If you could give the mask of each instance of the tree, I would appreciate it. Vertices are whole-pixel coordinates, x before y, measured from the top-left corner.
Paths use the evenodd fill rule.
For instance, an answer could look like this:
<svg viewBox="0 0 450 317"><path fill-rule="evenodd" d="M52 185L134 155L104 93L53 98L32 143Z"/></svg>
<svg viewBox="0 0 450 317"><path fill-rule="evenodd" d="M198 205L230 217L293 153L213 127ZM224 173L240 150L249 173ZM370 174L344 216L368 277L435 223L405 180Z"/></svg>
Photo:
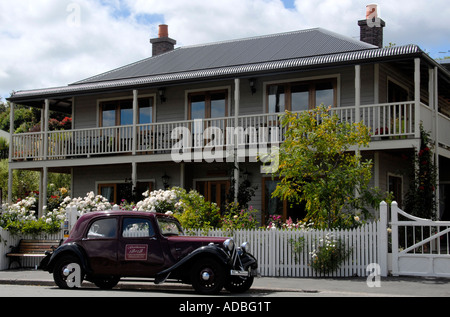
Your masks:
<svg viewBox="0 0 450 317"><path fill-rule="evenodd" d="M286 112L282 119L282 125L285 130L285 142L281 145L279 153L279 167L275 175L281 179L273 195L293 203L306 202L307 220L314 222L314 226L318 228L351 227L354 223L354 214L350 211L353 206L360 205L360 198L363 192L367 192L371 174L372 161L362 159L358 149L364 146L368 146L370 139L369 129L361 123L352 124L341 121L336 114L332 114L332 109L320 106L313 110L297 113Z"/></svg>

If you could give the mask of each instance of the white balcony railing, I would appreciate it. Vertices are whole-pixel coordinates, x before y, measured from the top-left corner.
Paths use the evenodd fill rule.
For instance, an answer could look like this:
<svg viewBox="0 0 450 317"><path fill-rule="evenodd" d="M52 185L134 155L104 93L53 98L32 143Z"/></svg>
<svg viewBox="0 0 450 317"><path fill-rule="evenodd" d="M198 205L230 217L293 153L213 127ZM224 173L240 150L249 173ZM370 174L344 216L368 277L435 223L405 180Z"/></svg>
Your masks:
<svg viewBox="0 0 450 317"><path fill-rule="evenodd" d="M284 134L281 124L279 114L240 115L237 120L233 117L146 124L137 125L134 130L133 125L86 129L32 133L16 134L12 136L12 160L29 160L62 159L74 157L87 157L118 154L149 154L168 153L180 140L180 133L184 133L184 143L193 148L199 148L207 146L227 146L234 143L236 134L239 146L249 146L263 142L283 142ZM432 122L430 109L422 103L417 115L414 102L398 103L367 105L361 106L358 110L354 107L341 107L332 109L342 120L354 123L359 112L359 119L371 129L373 141L384 139L401 139L416 136L416 120L428 122ZM449 130L450 120L441 114L439 120L440 129ZM242 129L240 133L236 133L237 129ZM47 142L43 141L47 135Z"/></svg>

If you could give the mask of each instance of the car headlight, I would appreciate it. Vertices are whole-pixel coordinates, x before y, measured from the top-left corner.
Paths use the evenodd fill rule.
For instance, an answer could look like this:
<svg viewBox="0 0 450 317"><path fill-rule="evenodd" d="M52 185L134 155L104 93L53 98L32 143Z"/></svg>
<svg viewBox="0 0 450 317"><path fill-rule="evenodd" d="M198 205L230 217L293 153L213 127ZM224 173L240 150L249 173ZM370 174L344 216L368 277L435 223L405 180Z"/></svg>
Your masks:
<svg viewBox="0 0 450 317"><path fill-rule="evenodd" d="M229 252L233 251L234 247L234 240L232 239L229 239L225 240L223 244L227 250L231 251Z"/></svg>
<svg viewBox="0 0 450 317"><path fill-rule="evenodd" d="M241 246L241 250L245 252L246 253L248 252L249 248L249 244L248 242L244 242Z"/></svg>

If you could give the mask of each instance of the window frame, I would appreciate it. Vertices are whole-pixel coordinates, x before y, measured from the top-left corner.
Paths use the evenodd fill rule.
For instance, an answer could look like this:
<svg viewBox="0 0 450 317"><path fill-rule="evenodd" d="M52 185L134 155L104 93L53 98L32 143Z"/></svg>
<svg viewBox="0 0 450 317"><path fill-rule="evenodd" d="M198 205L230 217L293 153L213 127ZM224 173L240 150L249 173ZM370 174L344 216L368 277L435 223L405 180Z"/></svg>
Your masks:
<svg viewBox="0 0 450 317"><path fill-rule="evenodd" d="M218 89L204 90L200 90L188 91L186 92L187 96L187 120L195 120L192 117L192 97L199 96L205 96L205 117L201 119L213 119L225 117L228 117L230 113L229 96L229 88L216 88ZM220 94L218 93L223 93L225 97L225 110L224 116L211 118L211 96L215 94Z"/></svg>
<svg viewBox="0 0 450 317"><path fill-rule="evenodd" d="M284 86L285 104L285 109L279 113L286 111L284 110L292 111L292 87L298 85L308 85L309 90L308 99L308 111L318 106L316 100L316 85L323 83L331 83L333 88L333 103L332 107L339 107L339 99L340 75L331 75L324 77L315 77L299 79L295 79L275 81L268 82L264 83L264 104L263 108L264 113L278 113L276 112L269 112L269 101L270 91L271 87L276 86Z"/></svg>
<svg viewBox="0 0 450 317"><path fill-rule="evenodd" d="M121 103L128 102L133 102L133 97L120 97L118 98L114 98L100 99L97 101L98 107L97 106L98 112L98 127L103 127L103 107L106 105L115 105L115 126L121 126ZM156 94L149 94L147 95L143 95L138 97L138 105L137 124L141 124L140 119L140 110L139 101L146 99L151 99L152 115L152 123L143 123L145 124L149 124L157 122L156 119Z"/></svg>
<svg viewBox="0 0 450 317"><path fill-rule="evenodd" d="M127 217L123 217L121 229L121 237L124 239L128 239L145 238L143 239L151 238L156 236L156 232L153 224L150 220L150 219L142 217L131 217L125 216ZM148 223L149 227L148 228L148 235L144 235L140 236L141 235L132 236L124 235L125 230L125 225L129 226L131 223L126 224L126 221L130 221L131 220L135 222L133 223L137 223L139 220L141 224L142 223Z"/></svg>

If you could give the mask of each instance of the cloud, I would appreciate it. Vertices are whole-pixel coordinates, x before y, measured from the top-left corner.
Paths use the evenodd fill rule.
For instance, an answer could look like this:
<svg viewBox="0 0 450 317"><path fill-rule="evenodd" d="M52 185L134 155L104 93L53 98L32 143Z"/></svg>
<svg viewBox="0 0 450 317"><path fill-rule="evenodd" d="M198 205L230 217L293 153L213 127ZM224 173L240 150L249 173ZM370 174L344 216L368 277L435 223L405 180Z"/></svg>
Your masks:
<svg viewBox="0 0 450 317"><path fill-rule="evenodd" d="M322 27L353 38L359 39L357 21L364 18L367 1L357 0L289 0L285 3L280 0L189 0L111 0L1 0L0 5L0 20L2 24L0 31L0 95L4 97L14 90L62 86L151 56L150 38L157 37L158 24L165 23L169 25L169 36L177 40L177 47L317 27ZM447 22L450 10L446 0L423 1L389 0L378 0L381 16L386 22L385 43L393 42L399 45L413 43L417 44L431 53L450 49L448 38L450 27Z"/></svg>

